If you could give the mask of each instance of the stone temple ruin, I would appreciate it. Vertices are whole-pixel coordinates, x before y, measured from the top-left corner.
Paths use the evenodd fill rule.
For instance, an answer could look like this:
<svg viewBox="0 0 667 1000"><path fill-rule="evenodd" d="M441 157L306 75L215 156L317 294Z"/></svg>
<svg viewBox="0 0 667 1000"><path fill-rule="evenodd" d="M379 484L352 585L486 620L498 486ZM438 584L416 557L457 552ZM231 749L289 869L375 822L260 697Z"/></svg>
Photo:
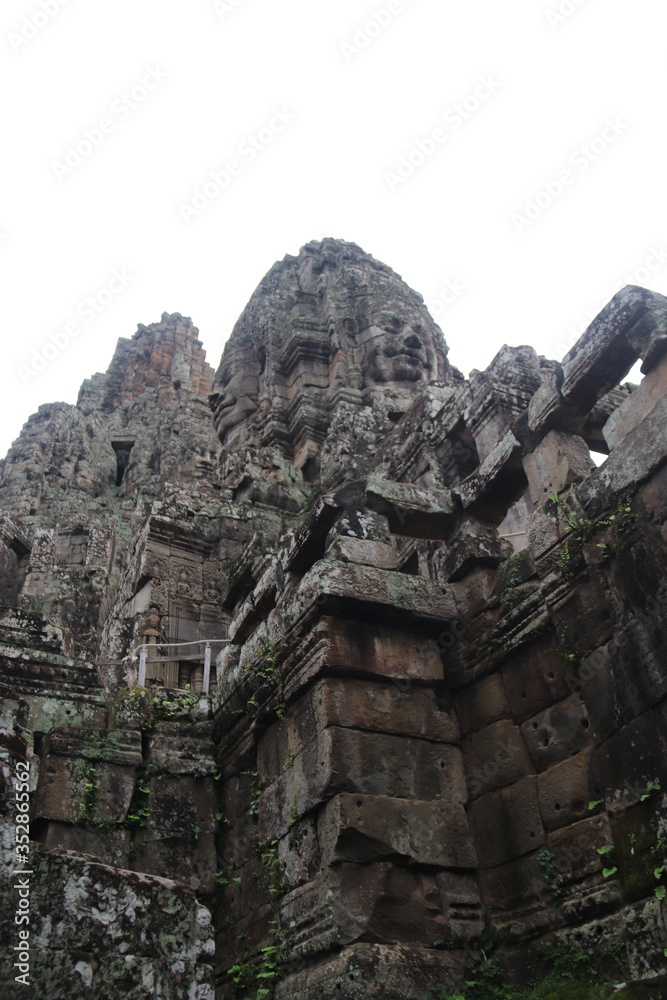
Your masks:
<svg viewBox="0 0 667 1000"><path fill-rule="evenodd" d="M502 348L488 368L465 379L448 361L446 343L418 293L356 245L326 238L273 265L241 314L214 374L191 322L176 313L120 341L108 371L83 383L77 405L42 405L0 464L0 748L3 824L2 997L198 1000L426 999L465 995L471 969L494 965L507 981L528 982L586 953L610 982L647 982L642 997L666 997L667 947L667 584L667 298L634 286L618 292L560 364L538 356L531 347ZM21 775L29 763L29 845L15 835ZM23 904L16 871L29 870L29 924L15 922ZM638 358L645 378L638 387L621 383ZM17 981L28 942L30 988Z"/></svg>

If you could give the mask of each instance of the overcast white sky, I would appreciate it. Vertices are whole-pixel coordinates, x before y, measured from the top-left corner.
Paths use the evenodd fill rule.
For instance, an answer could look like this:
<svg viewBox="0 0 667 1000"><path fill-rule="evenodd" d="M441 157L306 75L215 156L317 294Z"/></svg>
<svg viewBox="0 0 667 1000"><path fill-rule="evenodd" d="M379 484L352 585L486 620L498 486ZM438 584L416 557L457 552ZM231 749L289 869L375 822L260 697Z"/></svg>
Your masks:
<svg viewBox="0 0 667 1000"><path fill-rule="evenodd" d="M664 0L376 0L3 0L0 21L4 58L0 61L3 197L0 213L0 266L5 320L0 451L3 455L29 415L43 401L75 401L81 380L108 366L117 340L170 311L192 316L214 367L233 324L271 263L312 240L331 235L355 242L399 272L423 296L445 332L452 361L465 372L486 366L502 344L529 344L558 359L615 291L631 280L667 294Z"/></svg>

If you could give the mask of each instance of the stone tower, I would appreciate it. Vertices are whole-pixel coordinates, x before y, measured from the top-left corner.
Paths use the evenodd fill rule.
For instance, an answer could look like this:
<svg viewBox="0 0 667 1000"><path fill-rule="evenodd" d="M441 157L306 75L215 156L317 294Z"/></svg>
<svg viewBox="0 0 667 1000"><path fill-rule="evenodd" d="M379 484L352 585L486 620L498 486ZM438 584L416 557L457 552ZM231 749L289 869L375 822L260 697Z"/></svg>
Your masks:
<svg viewBox="0 0 667 1000"><path fill-rule="evenodd" d="M568 963L579 975L644 980L647 998L665 988L664 829L667 818L665 619L667 299L632 286L618 293L561 363L538 357L531 347L503 347L488 368L465 379L448 363L446 342L419 295L357 245L326 238L273 265L239 318L214 375L191 322L175 313L119 342L109 370L85 382L76 406L47 405L30 419L0 468L0 731L5 889L0 955L8 997L28 995L14 973L15 954L26 954L31 984L48 997L245 1000L250 997L412 1000L464 994L466 971L530 981ZM29 882L30 921L14 924L21 906L17 877ZM638 357L646 375L638 388L620 384Z"/></svg>

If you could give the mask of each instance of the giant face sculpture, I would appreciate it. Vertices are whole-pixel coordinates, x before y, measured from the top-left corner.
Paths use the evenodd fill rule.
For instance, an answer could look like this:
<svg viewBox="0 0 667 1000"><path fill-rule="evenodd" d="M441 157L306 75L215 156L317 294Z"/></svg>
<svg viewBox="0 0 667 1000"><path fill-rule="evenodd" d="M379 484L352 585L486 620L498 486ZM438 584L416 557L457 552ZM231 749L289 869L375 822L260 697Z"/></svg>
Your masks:
<svg viewBox="0 0 667 1000"><path fill-rule="evenodd" d="M242 444L274 446L298 469L317 455L328 432L336 406L347 390L347 404L383 408L385 391L390 396L395 410L399 396L408 407L415 393L431 381L449 381L452 376L443 335L424 307L423 299L409 288L398 275L353 244L330 239L304 246L297 257L288 257L274 265L261 282L235 326L223 356L210 399L217 435L227 451Z"/></svg>
<svg viewBox="0 0 667 1000"><path fill-rule="evenodd" d="M374 315L372 323L358 335L357 342L363 349L362 366L367 384L412 383L437 379L437 364L435 351L431 339L424 332L421 324L409 321L392 313L387 312Z"/></svg>
<svg viewBox="0 0 667 1000"><path fill-rule="evenodd" d="M219 440L228 447L240 436L242 423L257 411L259 406L259 368L257 356L253 348L234 345L231 349L225 352L224 359L216 376L213 392L209 398L209 403L213 412L213 421Z"/></svg>

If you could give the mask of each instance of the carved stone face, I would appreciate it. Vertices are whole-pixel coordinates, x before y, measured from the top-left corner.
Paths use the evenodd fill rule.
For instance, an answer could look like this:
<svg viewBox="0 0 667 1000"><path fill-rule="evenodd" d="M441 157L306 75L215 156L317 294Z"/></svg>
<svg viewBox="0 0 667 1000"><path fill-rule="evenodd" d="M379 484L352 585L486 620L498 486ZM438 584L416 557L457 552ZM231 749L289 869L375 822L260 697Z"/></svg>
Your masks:
<svg viewBox="0 0 667 1000"><path fill-rule="evenodd" d="M194 456L194 474L195 478L205 478L211 475L213 470L216 458L215 452L206 448L202 445L197 445Z"/></svg>
<svg viewBox="0 0 667 1000"><path fill-rule="evenodd" d="M410 383L437 378L437 367L435 351L428 336L419 325L413 326L400 317L388 313L375 316L373 325L362 331L358 338L358 343L363 346L363 368L368 384Z"/></svg>
<svg viewBox="0 0 667 1000"><path fill-rule="evenodd" d="M237 348L226 356L215 382L214 391L209 398L209 403L213 412L213 421L219 440L224 444L230 445L230 432L258 410L259 380L256 357L250 349Z"/></svg>

